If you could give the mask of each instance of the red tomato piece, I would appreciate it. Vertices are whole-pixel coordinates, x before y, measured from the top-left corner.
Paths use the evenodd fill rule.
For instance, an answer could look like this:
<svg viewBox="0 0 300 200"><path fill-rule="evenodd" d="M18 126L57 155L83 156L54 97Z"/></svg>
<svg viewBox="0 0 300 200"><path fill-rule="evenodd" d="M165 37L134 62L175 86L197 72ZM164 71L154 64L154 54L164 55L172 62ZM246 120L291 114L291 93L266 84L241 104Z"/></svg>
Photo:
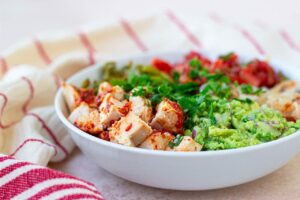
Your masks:
<svg viewBox="0 0 300 200"><path fill-rule="evenodd" d="M161 59L157 58L156 58L152 60L152 65L158 69L159 70L168 74L170 74L172 70L172 66L167 62Z"/></svg>

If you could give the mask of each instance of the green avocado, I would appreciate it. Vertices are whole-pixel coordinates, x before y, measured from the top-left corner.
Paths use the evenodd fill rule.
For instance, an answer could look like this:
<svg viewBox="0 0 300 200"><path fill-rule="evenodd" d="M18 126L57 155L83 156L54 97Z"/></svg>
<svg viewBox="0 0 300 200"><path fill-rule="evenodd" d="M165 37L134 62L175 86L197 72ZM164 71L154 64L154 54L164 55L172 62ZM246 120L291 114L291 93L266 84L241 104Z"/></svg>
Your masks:
<svg viewBox="0 0 300 200"><path fill-rule="evenodd" d="M198 125L191 128L196 132L195 141L203 145L204 150L211 150L230 149L254 145L274 140L291 134L300 128L300 119L296 122L289 122L278 112L266 106L260 106L254 102L244 102L236 100L228 101L225 102L217 99L214 103L214 110L213 115L216 121L212 126L210 118L205 112L199 112L199 114L195 114L193 118L193 122Z"/></svg>

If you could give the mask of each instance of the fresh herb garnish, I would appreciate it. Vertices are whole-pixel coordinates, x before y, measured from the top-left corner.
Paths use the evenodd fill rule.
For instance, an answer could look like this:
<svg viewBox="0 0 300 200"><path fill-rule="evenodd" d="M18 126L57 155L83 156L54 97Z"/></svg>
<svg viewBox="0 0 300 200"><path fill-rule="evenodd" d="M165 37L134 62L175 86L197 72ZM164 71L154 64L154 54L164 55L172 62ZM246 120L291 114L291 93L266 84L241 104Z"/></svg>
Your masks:
<svg viewBox="0 0 300 200"><path fill-rule="evenodd" d="M183 136L179 134L178 133L172 142L171 140L168 144L168 145L170 148L174 148L174 147L179 145L182 141L183 140Z"/></svg>
<svg viewBox="0 0 300 200"><path fill-rule="evenodd" d="M233 52L230 52L230 53L220 56L219 58L226 62L227 61L230 59L233 54Z"/></svg>
<svg viewBox="0 0 300 200"><path fill-rule="evenodd" d="M175 83L179 83L180 78L180 74L176 71L173 71L172 73L172 77Z"/></svg>
<svg viewBox="0 0 300 200"><path fill-rule="evenodd" d="M241 85L240 86L241 92L244 94L251 94L258 95L264 92L263 91L261 88L255 90L251 85L247 84L243 84Z"/></svg>
<svg viewBox="0 0 300 200"><path fill-rule="evenodd" d="M88 88L90 85L90 80L89 79L85 79L82 83L82 88Z"/></svg>

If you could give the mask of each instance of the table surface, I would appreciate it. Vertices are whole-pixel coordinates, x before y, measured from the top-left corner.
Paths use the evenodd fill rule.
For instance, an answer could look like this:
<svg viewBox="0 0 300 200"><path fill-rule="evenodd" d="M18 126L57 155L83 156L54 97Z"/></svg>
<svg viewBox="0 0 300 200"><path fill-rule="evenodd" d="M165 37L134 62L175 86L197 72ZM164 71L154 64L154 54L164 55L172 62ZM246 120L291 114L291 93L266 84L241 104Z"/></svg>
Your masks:
<svg viewBox="0 0 300 200"><path fill-rule="evenodd" d="M178 12L184 13L191 12L193 13L198 12L209 15L209 14L216 13L226 19L236 20L240 23L245 22L264 23L278 29L282 27L290 31L297 31L295 27L299 26L300 13L299 11L300 1L294 0L276 1L278 0L267 0L263 1L259 0L244 1L236 0L212 0L208 1L200 0L154 0L150 1L130 0L125 1L117 0L75 0L54 0L48 1L26 0L13 1L9 0L0 0L0 52L5 49L21 40L34 37L38 33L50 32L60 30L76 30L79 26L89 23L106 24L117 20L121 17L132 18L137 18L140 16L161 12L168 9ZM300 155L290 161L288 165L268 176L253 182L235 187L220 190L191 192L185 192L155 189L143 186L123 180L109 173L97 166L77 149L76 149L66 161L59 163L51 163L50 167L67 172L94 183L107 199L142 199L146 200L151 199L255 199L300 199L299 185L300 181L300 173L294 173L298 171L300 163Z"/></svg>

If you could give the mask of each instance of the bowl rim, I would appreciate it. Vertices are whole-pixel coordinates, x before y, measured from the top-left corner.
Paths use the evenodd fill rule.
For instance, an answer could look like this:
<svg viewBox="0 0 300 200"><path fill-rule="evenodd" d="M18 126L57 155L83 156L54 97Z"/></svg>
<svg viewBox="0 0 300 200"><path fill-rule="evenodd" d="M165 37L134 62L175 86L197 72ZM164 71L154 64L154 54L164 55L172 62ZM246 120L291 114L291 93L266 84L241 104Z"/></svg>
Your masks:
<svg viewBox="0 0 300 200"><path fill-rule="evenodd" d="M69 129L80 136L88 140L96 143L100 145L122 151L126 151L132 153L147 155L161 156L182 157L206 157L228 155L250 152L251 151L255 151L267 148L271 148L294 139L299 138L300 142L300 129L294 133L290 135L272 141L251 146L242 147L233 149L217 150L208 151L190 152L180 152L157 150L153 150L127 146L106 141L86 133L75 126L65 117L61 108L60 103L62 99L62 90L60 87L55 96L54 105L56 114L62 123ZM128 61L133 59L170 54L178 54L183 55L190 51L156 51L158 52L143 53L120 57L113 59L114 62ZM112 59L108 59L81 70L77 72L68 78L66 82L69 82L81 76L81 75L90 71L98 70L105 62L113 60ZM263 56L256 56L255 58L267 60L271 63L276 63L276 65L283 65L282 63L274 59L270 60ZM209 55L220 55L220 51L219 53L209 53ZM208 54L207 52L201 52L199 53Z"/></svg>

